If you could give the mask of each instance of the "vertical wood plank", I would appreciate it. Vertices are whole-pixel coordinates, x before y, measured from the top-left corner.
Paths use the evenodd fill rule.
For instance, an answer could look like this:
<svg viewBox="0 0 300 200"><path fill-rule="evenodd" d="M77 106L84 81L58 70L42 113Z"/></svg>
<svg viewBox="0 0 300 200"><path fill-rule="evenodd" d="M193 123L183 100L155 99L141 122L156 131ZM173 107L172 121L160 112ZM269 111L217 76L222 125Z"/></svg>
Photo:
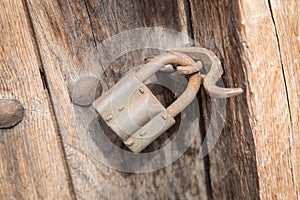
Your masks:
<svg viewBox="0 0 300 200"><path fill-rule="evenodd" d="M226 123L222 133L215 146L208 156L209 166L210 181L213 199L258 199L258 185L254 142L252 129L250 125L246 93L232 98L227 99ZM212 50L220 59L223 65L224 71L223 81L225 82L226 87L240 87L247 91L247 74L245 74L245 70L243 42L240 34L241 30L240 24L239 7L238 1L213 1L191 0L191 11L192 15L193 29L195 40L200 45ZM211 121L216 119L210 119L210 99L204 98L207 96L202 94L204 115L204 121L206 129Z"/></svg>
<svg viewBox="0 0 300 200"><path fill-rule="evenodd" d="M91 74L102 73L101 62L92 63L92 67L85 71L83 64L85 58L92 59L94 49L100 45L102 41L113 35L127 30L149 26L155 26L168 28L188 34L187 22L185 17L186 7L184 1L128 1L124 2L119 0L107 1L41 1L27 0L41 54L43 64L54 105L55 112L62 137L65 150L75 192L78 199L174 199L206 199L206 191L203 160L199 159L197 153L200 141L200 135L187 154L171 165L158 171L144 174L131 174L119 172L103 165L88 152L80 139L79 135L87 130L81 127L86 127L92 117L87 114L92 109L76 107L72 104L68 95L68 87L74 78L79 77L84 73ZM104 90L111 86L126 72L139 64L143 64L145 59L149 56L153 56L157 51L146 51L142 50L126 55L118 60L105 71L105 76L101 79ZM78 110L83 113L81 117L75 114ZM113 52L115 47L112 47L105 52ZM160 43L159 37L154 42Z"/></svg>
<svg viewBox="0 0 300 200"><path fill-rule="evenodd" d="M12 129L6 129L0 130L0 199L54 199L59 196L65 199L71 199L72 195L65 159L60 140L47 89L43 87L43 83L40 72L41 68L40 60L32 33L29 17L24 2L20 1L15 1L5 0L0 2L0 70L0 98L16 98L21 102L25 109L25 116L22 122Z"/></svg>
<svg viewBox="0 0 300 200"><path fill-rule="evenodd" d="M213 50L222 60L225 72L224 80L228 86L241 85L245 90L244 97L237 97L229 100L227 127L224 131L222 137L216 147L209 156L211 181L213 197L219 199L235 198L240 199L298 199L299 181L295 175L299 172L299 163L296 156L299 150L299 93L297 88L299 84L299 41L298 37L299 23L299 5L294 1L255 1L242 0L238 1L226 2L221 4L216 2L191 1L192 9L195 39L202 45Z"/></svg>
<svg viewBox="0 0 300 200"><path fill-rule="evenodd" d="M300 163L299 159L300 151L300 101L300 22L300 2L295 0L294 1L280 0L273 0L269 2L270 8L276 33L278 48L280 55L281 63L285 84L287 101L289 108L290 122L286 121L286 123L291 123L291 129L287 137L289 146L286 153L289 164L289 173L291 174L292 184L291 190L295 193L297 198L299 199L300 183Z"/></svg>
<svg viewBox="0 0 300 200"><path fill-rule="evenodd" d="M247 56L250 61L247 67L249 82L249 97L248 104L251 111L250 116L250 120L255 140L257 160L257 164L260 187L260 196L264 199L276 198L283 199L297 199L296 189L293 183L293 167L290 162L292 158L291 147L294 152L295 143L291 146L292 137L291 115L289 108L289 98L286 88L284 68L282 66L280 47L278 45L278 34L273 19L272 12L268 1L260 2L241 1L241 9L243 32L247 47Z"/></svg>

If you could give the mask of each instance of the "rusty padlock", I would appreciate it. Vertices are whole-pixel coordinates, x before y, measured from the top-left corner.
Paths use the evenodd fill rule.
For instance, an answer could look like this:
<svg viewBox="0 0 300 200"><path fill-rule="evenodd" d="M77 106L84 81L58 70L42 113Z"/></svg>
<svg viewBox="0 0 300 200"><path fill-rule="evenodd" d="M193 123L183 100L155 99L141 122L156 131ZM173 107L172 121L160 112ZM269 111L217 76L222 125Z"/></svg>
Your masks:
<svg viewBox="0 0 300 200"><path fill-rule="evenodd" d="M174 117L187 107L194 99L201 85L201 77L200 73L196 73L189 75L189 82L186 89L180 97L167 108L163 106L144 83L150 77L167 64L176 64L183 66L195 67L196 63L193 59L183 53L175 52L166 52L156 57L152 60L136 73L133 72L129 73L103 95L93 102L93 106L114 132L118 135L131 151L136 153L140 152L144 149L163 133L176 123L175 122Z"/></svg>
<svg viewBox="0 0 300 200"><path fill-rule="evenodd" d="M134 153L139 153L175 123L174 117L182 111L192 102L196 95L202 82L205 90L210 96L218 98L225 98L234 96L242 93L244 91L240 88L223 88L216 85L216 83L221 77L223 73L223 69L220 61L216 55L210 50L200 47L187 47L183 48L172 49L168 52L156 57L152 60L136 73L130 73L123 78L112 88L94 102L93 106L112 129ZM143 82L152 76L156 72L167 64L178 64L177 71L182 74L189 75L189 82L186 89L180 97L172 104L168 108L164 108L162 105ZM206 74L199 74L203 65Z"/></svg>

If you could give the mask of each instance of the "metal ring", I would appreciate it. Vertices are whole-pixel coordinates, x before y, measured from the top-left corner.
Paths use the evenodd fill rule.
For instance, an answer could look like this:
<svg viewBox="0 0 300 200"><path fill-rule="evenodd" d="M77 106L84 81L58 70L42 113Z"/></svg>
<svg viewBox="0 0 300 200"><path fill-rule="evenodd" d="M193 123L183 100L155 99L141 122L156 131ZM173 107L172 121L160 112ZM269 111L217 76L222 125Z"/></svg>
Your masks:
<svg viewBox="0 0 300 200"><path fill-rule="evenodd" d="M177 52L166 52L154 58L144 67L140 70L137 73L137 77L143 82L149 78L154 74L161 68L165 66L167 64L178 64L182 66L194 66L196 63L193 59L185 54ZM180 97L167 108L167 113L173 117L175 117L190 104L196 96L200 87L202 79L200 73L196 73L189 76L189 82L186 89Z"/></svg>

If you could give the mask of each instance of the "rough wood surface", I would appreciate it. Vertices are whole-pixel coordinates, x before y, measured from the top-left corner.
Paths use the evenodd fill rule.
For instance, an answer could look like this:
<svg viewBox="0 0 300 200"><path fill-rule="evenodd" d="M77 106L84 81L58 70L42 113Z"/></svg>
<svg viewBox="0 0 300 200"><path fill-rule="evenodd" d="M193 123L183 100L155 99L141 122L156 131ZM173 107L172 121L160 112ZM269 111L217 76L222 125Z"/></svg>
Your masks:
<svg viewBox="0 0 300 200"><path fill-rule="evenodd" d="M228 112L227 125L216 147L209 156L211 185L213 198L218 199L299 199L299 161L296 157L299 153L299 62L299 3L295 1L255 1L242 0L221 3L198 1L192 1L193 30L196 41L215 52L222 58L225 71L224 79L227 86L233 86L237 84L246 90L244 96L230 99ZM209 114L209 109L204 101L204 108ZM210 119L206 118L205 123Z"/></svg>
<svg viewBox="0 0 300 200"><path fill-rule="evenodd" d="M211 191L212 199L259 199L254 142L252 130L249 123L249 114L246 93L243 94L232 98L227 99L227 108L226 123L222 133L215 147L210 153L208 157ZM241 29L240 25L239 6L239 1L230 1L219 3L216 1L210 1L192 0L191 5L194 39L199 44L215 52L222 62L224 69L224 74L223 79L225 83L226 87L240 87L247 92L247 76L243 68L248 65L244 62L244 53L242 40L240 35ZM210 119L211 101L201 94L203 100L204 120L204 124L207 129L211 121L218 119Z"/></svg>
<svg viewBox="0 0 300 200"><path fill-rule="evenodd" d="M95 46L97 46L96 53L100 54L103 50L100 43L104 40L113 35L126 30L148 26L160 26L187 33L187 29L185 14L185 5L183 1L157 1L153 2L143 1L129 1L125 3L117 1L44 1L27 0L27 1L35 32L47 81L49 87L60 132L62 136L65 151L75 193L78 199L132 199L206 199L206 190L203 160L199 159L197 153L200 140L200 135L187 153L173 164L159 171L143 174L133 174L123 173L106 167L89 154L79 135L87 132L86 128L94 129L97 133L97 127L87 127L95 115L91 114L91 109L77 107L71 104L67 89L74 79L87 74L92 74L101 79L104 90L112 86L125 72L139 64L143 64L146 58L158 52L152 50L148 51L142 50L125 55L115 62L104 72L106 76L98 77L104 71L101 67L106 60L93 61L95 54ZM115 51L116 47L110 47L105 52L109 55ZM179 45L186 41L171 41L170 44ZM156 38L147 42L160 43L160 38Z"/></svg>
<svg viewBox="0 0 300 200"><path fill-rule="evenodd" d="M6 129L0 130L0 199L54 199L58 197L69 200L72 196L67 169L53 113L47 90L43 85L40 73L41 64L34 39L28 15L25 5L20 1L15 1L5 0L0 3L0 66L0 98L17 98L25 108L25 116L22 122L12 129Z"/></svg>
<svg viewBox="0 0 300 200"><path fill-rule="evenodd" d="M284 150L285 152L281 159L288 159L288 173L290 173L290 178L292 182L289 189L295 199L300 199L300 162L299 158L300 152L300 83L300 12L300 2L296 0L290 1L285 0L275 1L273 0L269 2L269 9L270 7L273 22L276 33L278 49L280 55L280 59L282 70L282 74L285 82L286 98L285 100L288 105L288 114L290 118L285 122L291 126L284 141L288 143L288 147Z"/></svg>
<svg viewBox="0 0 300 200"><path fill-rule="evenodd" d="M298 158L300 153L300 105L299 93L300 77L300 35L300 3L296 0L244 0L222 1L188 0L167 1L73 0L38 1L34 0L14 1L3 0L0 4L0 65L0 98L17 98L25 108L25 116L22 122L12 129L0 130L0 199L55 199L59 197L66 199L209 199L299 199L300 183L300 163ZM215 147L204 160L198 158L200 135L184 155L171 165L158 171L144 174L133 174L121 172L107 167L98 161L94 151L90 152L88 145L101 147L101 140L98 136L99 122L93 109L73 105L68 93L73 83L80 78L90 75L100 80L103 91L111 87L128 71L161 51L152 49L137 49L133 52L122 55L105 68L119 49L124 49L128 43L121 41L113 46L101 44L108 38L123 31L150 26L169 28L194 37L197 45L201 45L215 52L222 62L225 71L223 79L227 87L241 87L246 91L243 95L228 99L226 125ZM160 30L156 30L156 38L152 38L148 35L142 36L148 40L143 44L138 44L139 38L133 39L132 46L155 44L159 47L182 46L190 43L189 39L177 40L172 37L165 40ZM200 120L202 137L211 122L211 99L202 91L199 95L204 117ZM170 137L162 137L161 141L155 142L148 150L152 150L168 142L174 135ZM107 129L108 137L122 149L122 144ZM155 88L154 93L169 97L166 90ZM165 98L164 103L169 102L171 98ZM126 37L133 33L125 32Z"/></svg>
<svg viewBox="0 0 300 200"><path fill-rule="evenodd" d="M260 196L264 199L298 199L299 185L299 176L295 176L299 171L299 161L296 157L296 153L300 149L299 140L299 108L299 92L297 88L299 84L299 44L298 36L291 35L295 30L299 29L299 4L294 1L241 1L241 19L243 30L243 37L246 41L245 46L245 51L249 63L246 68L248 79L248 105L250 113L249 117L254 136L257 159L257 167L259 179L260 191ZM289 41L293 42L293 48L289 48Z"/></svg>

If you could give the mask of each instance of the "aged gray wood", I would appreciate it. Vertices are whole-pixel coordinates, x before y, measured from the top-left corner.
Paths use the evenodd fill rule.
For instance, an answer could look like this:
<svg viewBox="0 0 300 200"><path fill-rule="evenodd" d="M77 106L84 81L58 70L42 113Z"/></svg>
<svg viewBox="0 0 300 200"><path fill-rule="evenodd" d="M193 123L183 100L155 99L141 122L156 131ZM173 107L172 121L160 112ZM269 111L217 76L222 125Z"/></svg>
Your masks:
<svg viewBox="0 0 300 200"><path fill-rule="evenodd" d="M109 61L110 57L118 47L103 48L102 41L113 35L130 29L151 26L160 26L187 33L188 29L185 11L187 5L182 1L158 1L152 2L142 1L88 1L42 1L28 0L27 2L34 27L35 34L39 47L41 57L57 120L63 143L75 193L78 199L179 199L207 199L203 160L198 158L198 151L200 140L199 134L192 146L185 155L171 165L158 171L144 174L129 174L117 171L103 165L89 153L84 143L92 140L91 136L87 135L90 130L97 132L97 126L92 125L91 120L95 117L91 109L75 106L71 103L68 91L70 85L84 75L94 75L100 79L104 91L111 86L125 73L138 64L143 64L145 59L160 52L152 50L140 50L123 56L110 65L110 67L103 71L104 64ZM175 46L188 44L189 40L184 41L169 41ZM147 41L151 43L165 45L158 37ZM97 56L106 52L106 60L97 60ZM121 42L119 47L125 45Z"/></svg>
<svg viewBox="0 0 300 200"><path fill-rule="evenodd" d="M254 142L248 116L248 108L246 102L245 92L244 94L228 99L226 122L224 129L216 145L209 155L209 171L211 184L212 198L217 199L257 199L259 195L258 190L258 185ZM227 87L240 87L246 90L245 82L248 78L243 69L245 65L242 42L240 34L241 28L239 24L239 1L234 1L225 3L218 3L214 1L206 1L192 0L191 5L194 37L196 42L216 53L223 63L224 69L224 82ZM207 129L212 120L218 119L210 119L210 99L203 100L204 118L204 123Z"/></svg>
<svg viewBox="0 0 300 200"><path fill-rule="evenodd" d="M61 144L47 89L43 87L43 82L40 73L41 64L36 45L32 32L29 17L25 6L22 1L17 1L3 0L0 4L0 98L14 98L20 101L25 110L25 115L23 120L16 126L10 129L0 129L0 199L55 199L58 197L65 199L71 199L73 195L69 177Z"/></svg>
<svg viewBox="0 0 300 200"><path fill-rule="evenodd" d="M25 119L14 128L0 131L0 195L2 199L15 198L60 198L97 199L258 199L299 199L300 184L299 141L299 80L300 74L299 59L299 4L297 0L259 1L246 0L225 2L193 0L189 1L109 1L44 1L27 0L23 2L5 1L1 2L0 23L1 27L0 38L1 53L0 94L2 98L18 98L25 109ZM198 147L201 139L199 135L183 157L164 169L144 174L131 174L120 172L105 166L97 160L97 153L104 141L99 135L99 122L92 108L74 106L68 92L74 93L72 85L83 77L92 76L99 79L104 92L127 72L161 51L150 49L140 49L120 56L116 61L112 58L122 48L156 44L160 47L171 45L178 46L190 44L188 39L178 40L171 37L167 40L159 29L154 30L160 37L152 38L145 34L140 37L148 39L139 44L140 38L134 38L131 46L125 46L132 41L124 40L111 46L109 42L102 44L109 37L126 30L150 26L165 27L188 34L196 39L196 45L201 45L215 52L224 64L224 82L227 87L242 87L246 92L242 95L228 100L226 126L216 146L204 161L198 158ZM201 119L203 138L210 122L216 123L216 118L210 121L211 113L210 106L212 101L202 92L198 98L202 106L205 118ZM174 137L175 127L147 149L150 151L164 145ZM172 100L172 94L163 89L154 87L153 91L167 104ZM107 129L107 137L123 149L122 143ZM125 32L123 36L128 39L134 32ZM54 111L53 113L48 93L48 87ZM113 60L107 69L105 65Z"/></svg>

